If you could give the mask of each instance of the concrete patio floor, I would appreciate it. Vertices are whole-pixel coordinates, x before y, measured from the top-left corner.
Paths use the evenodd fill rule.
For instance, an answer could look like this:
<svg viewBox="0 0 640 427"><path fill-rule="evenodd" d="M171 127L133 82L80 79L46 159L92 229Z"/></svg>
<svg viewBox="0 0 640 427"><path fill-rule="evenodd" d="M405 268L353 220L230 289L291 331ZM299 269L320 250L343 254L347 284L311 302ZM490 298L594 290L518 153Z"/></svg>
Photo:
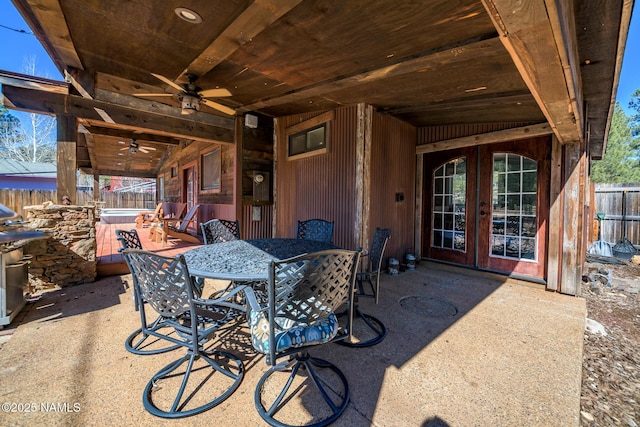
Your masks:
<svg viewBox="0 0 640 427"><path fill-rule="evenodd" d="M311 353L334 363L345 373L352 391L348 410L332 425L345 426L579 426L579 415L585 300L547 292L541 287L478 272L422 262L415 271L382 277L380 305L364 298L359 303L364 312L380 318L389 329L385 341L370 348L350 348L334 344L322 346ZM222 404L200 415L179 420L162 420L147 413L142 406L142 393L149 378L165 364L183 355L183 349L151 357L128 354L123 343L130 332L139 327L139 316L133 309L130 275L122 275L46 294L39 300L26 306L16 320L17 328L0 349L1 426L46 425L146 426L177 425L255 426L265 425L254 407L254 391L258 380L267 367L262 356L253 353L245 327L232 337L220 336L216 344L239 355L244 361L245 377L237 391ZM293 401L302 421L316 405L303 397ZM40 404L57 404L58 412L45 412ZM7 408L23 412L5 412ZM23 413L30 407L36 412Z"/></svg>

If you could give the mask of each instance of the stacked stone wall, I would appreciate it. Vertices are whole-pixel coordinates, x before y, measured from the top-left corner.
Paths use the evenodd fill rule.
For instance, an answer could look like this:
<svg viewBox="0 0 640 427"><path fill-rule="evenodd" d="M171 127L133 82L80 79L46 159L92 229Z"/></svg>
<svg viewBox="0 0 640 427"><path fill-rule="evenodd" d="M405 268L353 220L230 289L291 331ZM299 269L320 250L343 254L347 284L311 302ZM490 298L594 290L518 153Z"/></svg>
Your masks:
<svg viewBox="0 0 640 427"><path fill-rule="evenodd" d="M51 233L49 238L29 242L24 249L24 253L32 256L29 272L32 291L40 288L63 287L96 281L97 273L95 211L94 206L39 205L25 207L24 211L30 228Z"/></svg>

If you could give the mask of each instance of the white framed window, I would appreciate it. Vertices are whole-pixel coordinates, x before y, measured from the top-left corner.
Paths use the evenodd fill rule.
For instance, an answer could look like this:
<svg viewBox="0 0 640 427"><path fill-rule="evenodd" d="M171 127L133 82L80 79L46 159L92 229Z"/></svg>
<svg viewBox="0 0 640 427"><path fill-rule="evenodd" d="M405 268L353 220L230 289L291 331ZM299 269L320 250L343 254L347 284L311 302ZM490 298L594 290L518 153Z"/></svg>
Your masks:
<svg viewBox="0 0 640 427"><path fill-rule="evenodd" d="M329 151L330 135L330 124L334 117L334 112L328 112L290 127L286 129L287 145L287 160L294 160L308 157L327 153Z"/></svg>

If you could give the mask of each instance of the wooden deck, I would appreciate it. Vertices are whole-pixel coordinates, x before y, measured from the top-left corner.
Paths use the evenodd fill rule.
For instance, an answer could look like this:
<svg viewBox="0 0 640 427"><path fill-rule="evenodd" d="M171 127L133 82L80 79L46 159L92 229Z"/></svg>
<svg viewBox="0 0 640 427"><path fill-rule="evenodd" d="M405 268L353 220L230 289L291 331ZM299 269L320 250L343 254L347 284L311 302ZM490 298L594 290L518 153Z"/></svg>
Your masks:
<svg viewBox="0 0 640 427"><path fill-rule="evenodd" d="M96 227L97 253L97 264L98 276L108 276L122 274L127 274L129 271L123 257L118 251L121 246L116 237L115 230L120 229L128 230L135 229L135 223L129 224L104 224L97 222ZM143 249L155 252L162 255L172 256L202 245L194 244L169 237L166 245L154 242L149 239L149 228L145 227L137 230L140 238Z"/></svg>

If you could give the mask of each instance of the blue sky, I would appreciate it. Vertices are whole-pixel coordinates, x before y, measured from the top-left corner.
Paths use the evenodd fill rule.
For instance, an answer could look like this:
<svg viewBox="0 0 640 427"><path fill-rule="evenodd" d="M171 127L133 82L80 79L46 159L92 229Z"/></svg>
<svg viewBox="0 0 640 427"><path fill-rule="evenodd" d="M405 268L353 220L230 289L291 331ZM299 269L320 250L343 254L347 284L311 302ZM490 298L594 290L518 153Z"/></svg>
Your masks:
<svg viewBox="0 0 640 427"><path fill-rule="evenodd" d="M36 56L36 66L37 74L59 80L63 79L60 73L53 64L35 36L30 34L30 30L14 7L10 0L0 0L0 70L4 70L16 72L23 72L26 58ZM631 95L635 90L640 88L640 2L636 1L626 47L617 95L617 100L629 115L628 105ZM13 30L27 31L26 33Z"/></svg>

